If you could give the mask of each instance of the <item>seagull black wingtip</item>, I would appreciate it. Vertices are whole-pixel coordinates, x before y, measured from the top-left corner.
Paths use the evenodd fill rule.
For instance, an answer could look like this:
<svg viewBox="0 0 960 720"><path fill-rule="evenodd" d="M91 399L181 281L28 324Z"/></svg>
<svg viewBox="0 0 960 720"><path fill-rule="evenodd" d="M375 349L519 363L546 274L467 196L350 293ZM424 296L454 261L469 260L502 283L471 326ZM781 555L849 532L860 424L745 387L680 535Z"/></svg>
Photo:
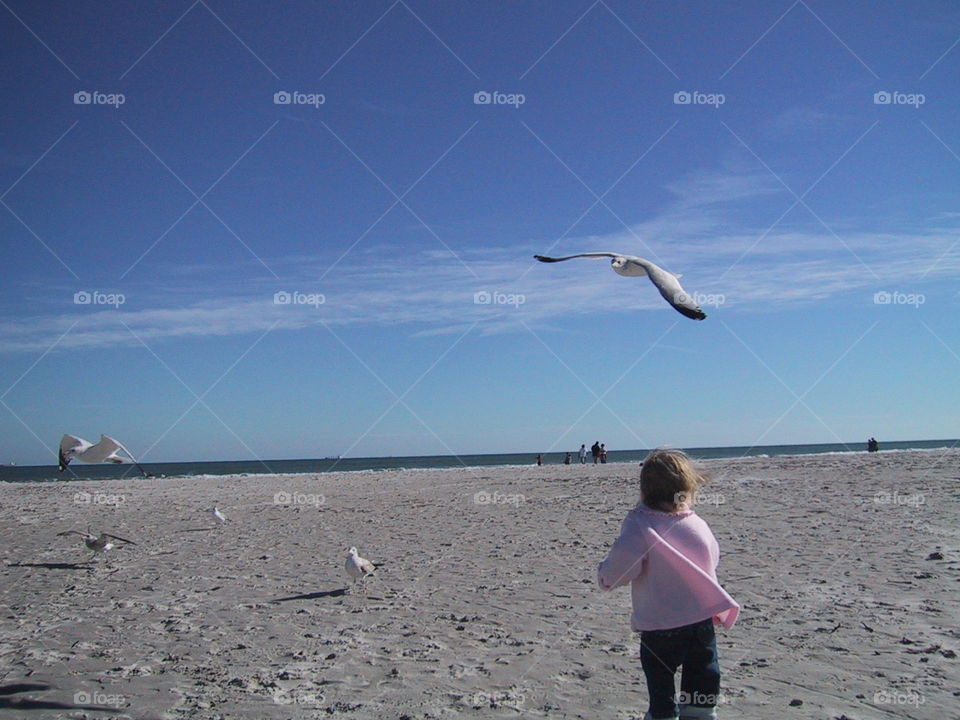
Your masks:
<svg viewBox="0 0 960 720"><path fill-rule="evenodd" d="M685 316L691 319L701 321L705 319L708 316L699 309L693 310L687 308L674 306L676 310Z"/></svg>

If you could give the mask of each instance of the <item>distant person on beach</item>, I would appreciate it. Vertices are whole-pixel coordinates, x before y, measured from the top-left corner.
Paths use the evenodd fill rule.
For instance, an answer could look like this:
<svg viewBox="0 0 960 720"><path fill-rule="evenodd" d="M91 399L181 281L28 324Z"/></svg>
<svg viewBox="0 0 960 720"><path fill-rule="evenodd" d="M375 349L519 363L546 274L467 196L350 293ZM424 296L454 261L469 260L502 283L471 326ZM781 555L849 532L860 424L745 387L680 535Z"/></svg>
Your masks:
<svg viewBox="0 0 960 720"><path fill-rule="evenodd" d="M536 457L536 462L538 466L542 466L543 462L542 454L538 454Z"/></svg>
<svg viewBox="0 0 960 720"><path fill-rule="evenodd" d="M581 464L585 464L586 462L587 451L585 445L586 444L582 444L579 453L579 459Z"/></svg>
<svg viewBox="0 0 960 720"><path fill-rule="evenodd" d="M606 464L607 460L607 452L605 448L605 444L601 444L600 451L599 455L601 464Z"/></svg>
<svg viewBox="0 0 960 720"><path fill-rule="evenodd" d="M598 584L604 591L630 584L632 597L631 628L640 634L640 660L647 682L649 701L648 719L690 720L716 717L716 707L720 698L720 674L714 624L732 628L741 608L720 585L715 572L719 559L719 546L707 523L694 512L692 504L704 479L683 452L672 450L654 450L645 459L640 470L640 503L626 515L619 536L598 569ZM676 694L675 673L682 665L681 692Z"/></svg>
<svg viewBox="0 0 960 720"><path fill-rule="evenodd" d="M596 441L591 448L591 452L594 464L597 464L599 462L600 452L600 445L599 441Z"/></svg>
<svg viewBox="0 0 960 720"><path fill-rule="evenodd" d="M571 454L572 453L568 452L565 454L564 463L566 465L570 465L571 463Z"/></svg>
<svg viewBox="0 0 960 720"><path fill-rule="evenodd" d="M873 453L871 452L876 452L879 450L879 446L878 442L875 438L871 437L867 443L867 451Z"/></svg>

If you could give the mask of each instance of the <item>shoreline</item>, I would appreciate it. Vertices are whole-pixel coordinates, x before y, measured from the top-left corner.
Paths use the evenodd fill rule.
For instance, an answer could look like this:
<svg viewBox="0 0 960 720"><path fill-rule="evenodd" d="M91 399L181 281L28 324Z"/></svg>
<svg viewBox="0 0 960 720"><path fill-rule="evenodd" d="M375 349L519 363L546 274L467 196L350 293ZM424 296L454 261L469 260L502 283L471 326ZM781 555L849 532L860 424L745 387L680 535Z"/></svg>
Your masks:
<svg viewBox="0 0 960 720"><path fill-rule="evenodd" d="M207 473L172 475L154 475L148 479L132 473L124 478L56 478L48 480L0 480L0 486L9 485L53 484L87 482L133 482L150 480L202 479L296 477L322 477L330 475L377 475L385 473L421 472L426 473L468 471L487 471L493 469L516 470L554 468L569 468L595 466L592 462L583 463L573 462L569 465L559 462L544 463L541 467L533 462L524 464L463 465L436 467L402 467L292 472L260 472L215 474ZM815 453L780 454L776 455L762 454L700 459L691 456L695 463L706 466L717 463L747 461L755 459L766 460L829 457L859 457L884 456L908 453L927 453L960 454L960 440L957 446L926 448L883 449L869 454L866 450L834 451ZM638 466L640 460L598 462L597 467ZM44 466L22 466L26 468L48 467Z"/></svg>

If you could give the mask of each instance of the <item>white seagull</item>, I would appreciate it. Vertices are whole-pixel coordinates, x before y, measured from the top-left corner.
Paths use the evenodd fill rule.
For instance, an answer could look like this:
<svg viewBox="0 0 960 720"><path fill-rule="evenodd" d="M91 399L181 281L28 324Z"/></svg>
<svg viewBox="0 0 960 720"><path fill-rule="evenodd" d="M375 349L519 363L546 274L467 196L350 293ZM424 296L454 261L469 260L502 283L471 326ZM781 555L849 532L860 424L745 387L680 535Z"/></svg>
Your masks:
<svg viewBox="0 0 960 720"><path fill-rule="evenodd" d="M220 524L222 525L226 523L227 519L221 511L214 505L209 511L214 519Z"/></svg>
<svg viewBox="0 0 960 720"><path fill-rule="evenodd" d="M107 533L102 533L98 536L74 530L58 533L58 536L64 536L74 534L78 535L83 538L85 546L92 551L91 561L98 554L112 549L117 546L110 540L116 540L133 545L137 544L132 541Z"/></svg>
<svg viewBox="0 0 960 720"><path fill-rule="evenodd" d="M559 262L580 257L593 258L609 257L614 271L622 276L633 277L648 276L663 298L680 313L692 319L703 320L707 316L678 282L681 275L675 275L661 268L652 262L640 257L608 252L592 252L556 258L538 255L533 256L539 261L548 263Z"/></svg>
<svg viewBox="0 0 960 720"><path fill-rule="evenodd" d="M126 448L116 440L106 435L101 435L100 441L95 444L75 436L65 434L60 441L58 470L63 473L73 458L86 463L101 463L105 462L120 463L128 462L135 465L145 477L149 476ZM120 452L125 453L128 457L120 456Z"/></svg>
<svg viewBox="0 0 960 720"><path fill-rule="evenodd" d="M355 586L357 579L361 579L364 586L367 577L373 573L376 567L372 562L359 556L358 551L356 547L351 547L347 558L345 562L345 569L347 573L352 579L352 584Z"/></svg>

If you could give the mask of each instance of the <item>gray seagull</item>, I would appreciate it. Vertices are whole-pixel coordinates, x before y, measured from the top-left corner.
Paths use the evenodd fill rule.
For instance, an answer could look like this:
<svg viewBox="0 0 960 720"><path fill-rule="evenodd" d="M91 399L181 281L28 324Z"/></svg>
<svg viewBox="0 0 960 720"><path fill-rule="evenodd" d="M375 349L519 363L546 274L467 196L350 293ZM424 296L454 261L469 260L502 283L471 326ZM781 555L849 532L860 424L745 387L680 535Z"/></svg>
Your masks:
<svg viewBox="0 0 960 720"><path fill-rule="evenodd" d="M88 532L86 533L74 530L58 533L58 536L65 536L75 534L82 537L87 548L93 552L91 560L98 554L112 549L116 546L111 540L119 541L133 545L137 544L132 541L113 535L106 533L102 533L97 537Z"/></svg>

